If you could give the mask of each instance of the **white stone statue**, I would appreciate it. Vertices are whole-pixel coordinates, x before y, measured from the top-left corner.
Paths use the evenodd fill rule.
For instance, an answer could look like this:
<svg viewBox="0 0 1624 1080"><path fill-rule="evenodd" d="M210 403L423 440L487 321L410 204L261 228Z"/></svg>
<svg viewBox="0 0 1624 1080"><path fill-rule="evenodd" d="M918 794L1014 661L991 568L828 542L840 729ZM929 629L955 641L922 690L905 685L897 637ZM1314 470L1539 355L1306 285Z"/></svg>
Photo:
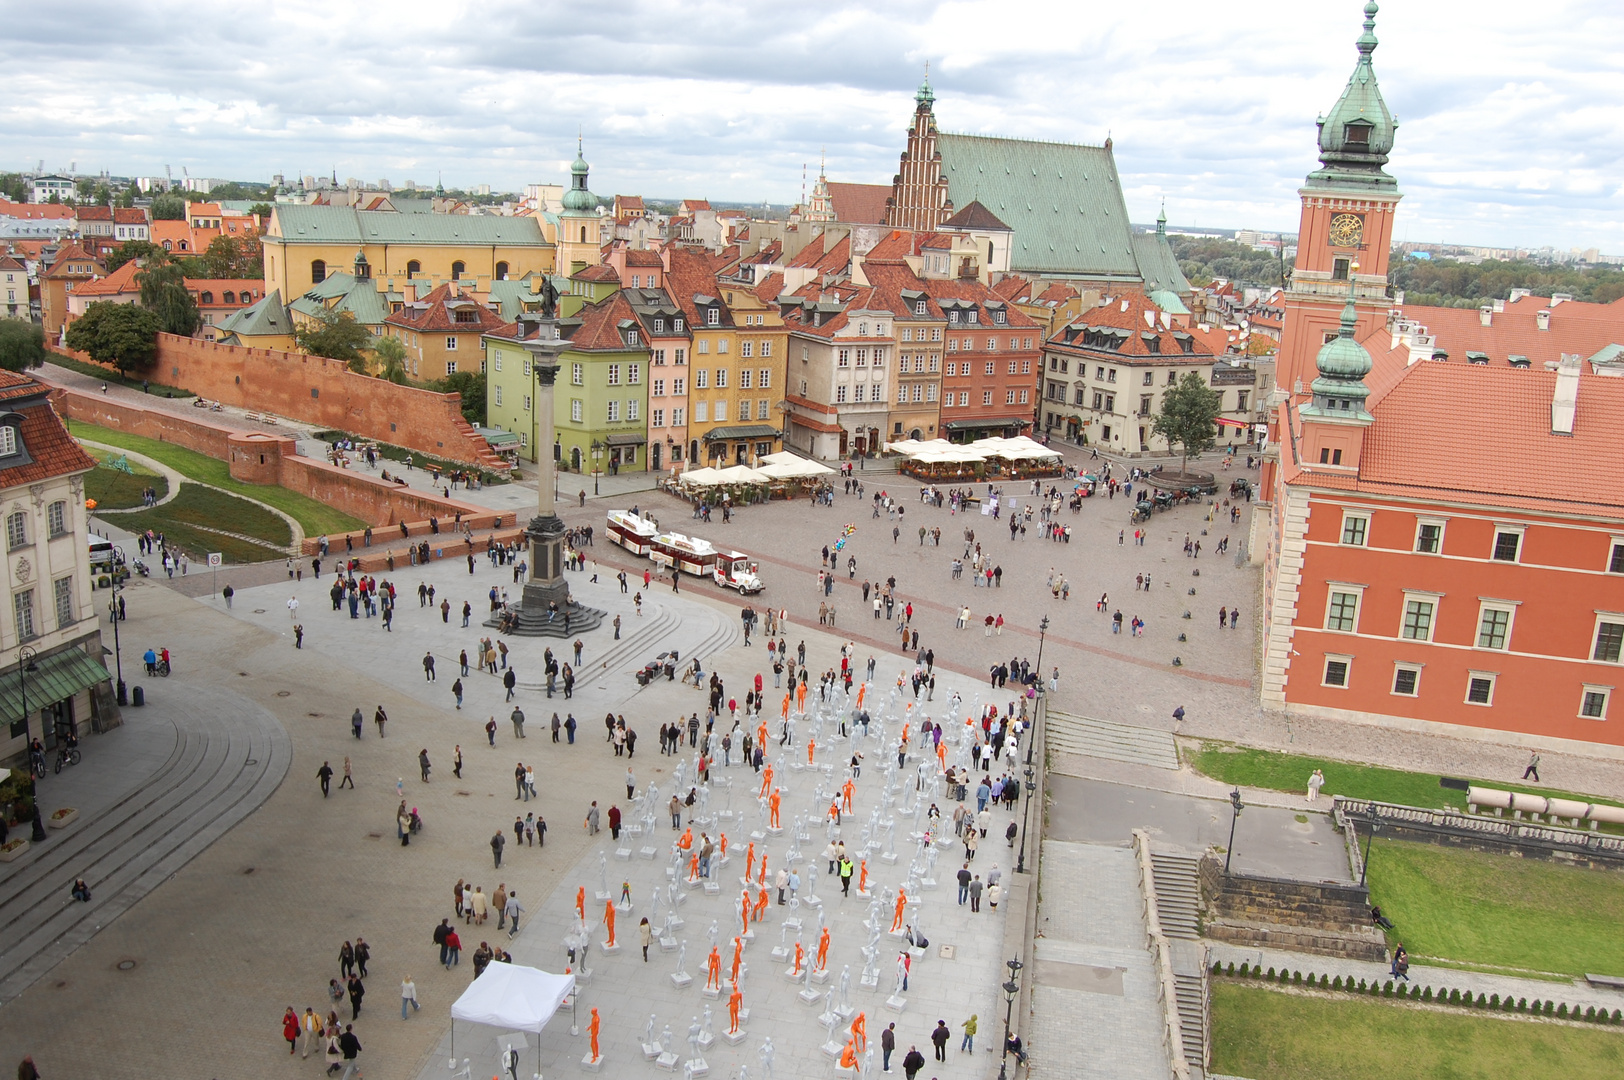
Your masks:
<svg viewBox="0 0 1624 1080"><path fill-rule="evenodd" d="M850 1006L849 994L850 986L850 965L844 965L839 985L839 1006L842 1011L848 1010ZM651 1017L651 1028L652 1026L652 1015Z"/></svg>
<svg viewBox="0 0 1624 1080"><path fill-rule="evenodd" d="M758 1057L762 1070L762 1080L771 1080L773 1073L774 1048L771 1037L767 1036L758 1051Z"/></svg>

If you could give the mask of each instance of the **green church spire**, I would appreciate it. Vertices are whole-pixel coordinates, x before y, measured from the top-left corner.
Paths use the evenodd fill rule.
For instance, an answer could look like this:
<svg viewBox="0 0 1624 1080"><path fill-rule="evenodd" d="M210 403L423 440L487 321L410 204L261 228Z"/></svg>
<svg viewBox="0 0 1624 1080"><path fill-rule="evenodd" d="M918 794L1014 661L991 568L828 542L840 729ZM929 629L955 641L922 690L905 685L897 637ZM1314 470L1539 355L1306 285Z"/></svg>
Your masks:
<svg viewBox="0 0 1624 1080"><path fill-rule="evenodd" d="M1391 188L1397 183L1383 169L1394 144L1394 136L1398 123L1382 98L1373 68L1372 57L1378 43L1374 30L1378 4L1372 0L1364 5L1363 32L1356 42L1358 57L1355 68L1341 96L1329 114L1318 119L1320 156L1323 168L1310 176L1310 180L1326 180L1359 187Z"/></svg>

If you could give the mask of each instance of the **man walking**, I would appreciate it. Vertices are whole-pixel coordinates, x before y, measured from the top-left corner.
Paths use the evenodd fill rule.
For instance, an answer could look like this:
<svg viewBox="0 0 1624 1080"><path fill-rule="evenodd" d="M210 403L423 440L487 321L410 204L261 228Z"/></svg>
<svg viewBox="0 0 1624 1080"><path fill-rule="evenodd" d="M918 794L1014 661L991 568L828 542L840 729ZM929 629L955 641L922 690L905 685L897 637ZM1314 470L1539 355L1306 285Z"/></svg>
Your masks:
<svg viewBox="0 0 1624 1080"><path fill-rule="evenodd" d="M957 879L959 888L958 903L961 907L968 901L972 874L966 861L957 874Z"/></svg>
<svg viewBox="0 0 1624 1080"><path fill-rule="evenodd" d="M891 1072L889 1064L891 1056L895 1048L895 1023L893 1022L884 1029L881 1034L882 1064L882 1070L887 1073Z"/></svg>
<svg viewBox="0 0 1624 1080"><path fill-rule="evenodd" d="M1530 758L1521 779L1527 780L1531 777L1535 783L1540 782L1538 767L1542 756L1536 751L1531 753Z"/></svg>
<svg viewBox="0 0 1624 1080"><path fill-rule="evenodd" d="M325 760L322 766L317 773L320 785L324 798L329 797L330 781L334 773L328 762Z"/></svg>
<svg viewBox="0 0 1624 1080"><path fill-rule="evenodd" d="M903 1064L906 1080L913 1080L925 1065L925 1060L915 1045L911 1046L910 1050L903 1060Z"/></svg>
<svg viewBox="0 0 1624 1080"><path fill-rule="evenodd" d="M515 737L520 739L525 738L524 729L525 716L521 709L517 705L509 717L513 725Z"/></svg>
<svg viewBox="0 0 1624 1080"><path fill-rule="evenodd" d="M426 652L422 662L425 672L426 681L435 681L436 677L435 668L435 660L432 652Z"/></svg>
<svg viewBox="0 0 1624 1080"><path fill-rule="evenodd" d="M594 799L591 804L587 813L585 823L590 835L595 835L599 832L600 820L600 816L597 803Z"/></svg>
<svg viewBox="0 0 1624 1080"><path fill-rule="evenodd" d="M490 846L493 852L494 860L494 868L500 869L502 858L503 849L505 845L505 836L499 828L494 834L490 842Z"/></svg>
<svg viewBox="0 0 1624 1080"><path fill-rule="evenodd" d="M339 1044L345 1063L345 1067L340 1080L349 1080L354 1075L358 1075L358 1056L362 1049L359 1039L353 1034L353 1024L346 1024L344 1033L339 1039Z"/></svg>
<svg viewBox="0 0 1624 1080"><path fill-rule="evenodd" d="M932 1031L931 1038L935 1048L935 1060L946 1062L945 1047L951 1036L951 1032L944 1020L939 1020L937 1027Z"/></svg>
<svg viewBox="0 0 1624 1080"><path fill-rule="evenodd" d="M518 903L516 890L509 892L505 911L510 923L507 935L511 938L516 935L519 929L520 915L526 910Z"/></svg>

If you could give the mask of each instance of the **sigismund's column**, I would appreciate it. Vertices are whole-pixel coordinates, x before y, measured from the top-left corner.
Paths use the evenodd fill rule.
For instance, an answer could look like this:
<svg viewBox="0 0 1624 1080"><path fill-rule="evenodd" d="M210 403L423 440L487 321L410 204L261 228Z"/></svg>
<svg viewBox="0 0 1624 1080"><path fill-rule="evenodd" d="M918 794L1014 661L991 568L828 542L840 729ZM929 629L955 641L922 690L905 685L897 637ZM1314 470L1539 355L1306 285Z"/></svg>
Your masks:
<svg viewBox="0 0 1624 1080"><path fill-rule="evenodd" d="M542 364L538 359L535 368L538 378L537 416L538 420L537 443L539 468L537 511L526 530L530 548L530 573L524 587L523 606L527 614L548 612L550 604L556 604L559 612L565 611L570 603L568 584L563 577L563 546L566 527L556 513L554 483L548 483L548 474L556 475L557 464L551 458L554 436L554 386L558 368L555 363Z"/></svg>

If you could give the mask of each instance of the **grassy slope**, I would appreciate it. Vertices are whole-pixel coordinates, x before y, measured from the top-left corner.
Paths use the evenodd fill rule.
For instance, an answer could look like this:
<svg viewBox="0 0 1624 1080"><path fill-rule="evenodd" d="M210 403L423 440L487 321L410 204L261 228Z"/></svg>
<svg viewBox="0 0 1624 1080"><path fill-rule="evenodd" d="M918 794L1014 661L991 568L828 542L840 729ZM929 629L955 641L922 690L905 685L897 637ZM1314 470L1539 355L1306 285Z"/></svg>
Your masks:
<svg viewBox="0 0 1624 1080"><path fill-rule="evenodd" d="M230 477L227 463L173 444L73 420L70 426L73 433L84 438L144 454L173 468L189 478L255 499L282 510L299 522L309 536L364 529L365 523L315 500L281 487L249 484Z"/></svg>
<svg viewBox="0 0 1624 1080"><path fill-rule="evenodd" d="M1212 992L1213 1071L1260 1080L1392 1080L1396 1077L1422 1077L1435 1080L1597 1080L1619 1076L1624 1066L1624 1033L1615 1028L1591 1029L1548 1023L1494 1019L1360 999L1337 1000L1245 987L1218 979Z"/></svg>
<svg viewBox="0 0 1624 1080"><path fill-rule="evenodd" d="M1397 925L1389 940L1402 941L1414 957L1441 957L1469 963L1580 975L1589 972L1624 974L1624 936L1617 931L1617 912L1624 908L1624 873L1580 868L1545 862L1401 841L1376 840L1370 863L1371 897Z"/></svg>
<svg viewBox="0 0 1624 1080"><path fill-rule="evenodd" d="M285 557L285 549L292 539L291 530L283 519L259 506L230 494L194 483L185 483L171 502L151 509L117 516L119 526L135 531L150 529L162 533L172 545L177 545L196 562L209 552L221 552L229 563L255 562ZM265 541L263 545L224 535L213 529L244 534Z"/></svg>
<svg viewBox="0 0 1624 1080"><path fill-rule="evenodd" d="M99 510L125 509L141 506L143 491L148 487L154 487L160 499L168 492L167 478L138 467L132 475L107 467L98 467L85 476L85 493L87 498L95 500Z"/></svg>

